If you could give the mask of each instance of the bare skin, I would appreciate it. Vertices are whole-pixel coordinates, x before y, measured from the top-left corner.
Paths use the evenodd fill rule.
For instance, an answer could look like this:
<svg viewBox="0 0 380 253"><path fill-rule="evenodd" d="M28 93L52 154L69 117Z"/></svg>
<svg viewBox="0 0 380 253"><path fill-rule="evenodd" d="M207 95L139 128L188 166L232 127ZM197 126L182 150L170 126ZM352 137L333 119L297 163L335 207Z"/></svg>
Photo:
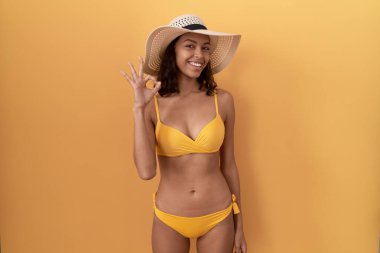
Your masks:
<svg viewBox="0 0 380 253"><path fill-rule="evenodd" d="M194 140L205 125L216 116L214 97L206 95L205 90L199 91L196 79L201 71L189 65L190 61L202 62L204 67L209 60L207 46L209 41L208 36L190 33L182 36L176 45L176 63L180 70L179 79L179 85L180 93L165 97L160 97L157 92L160 87L160 83L156 82L155 78L149 77L143 78L141 70L143 63L141 57L139 75L130 63L133 78L123 74L131 84L135 91L135 121L144 117L146 133L138 133L139 129L135 130L135 136L143 140L141 145L146 145L148 152L142 153L135 149L135 161L139 171L139 175L144 179L150 179L154 177L156 168L154 152L155 142L154 132L157 122L157 117L152 97L156 93L161 122L180 131L185 135ZM161 176L156 198L156 206L162 211L176 215L194 217L208 214L227 208L231 203L231 193L236 194L239 207L241 208L238 175L233 155L233 100L230 92L217 88L219 113L226 126L226 134L224 142L221 148L218 152L206 154L199 153L183 155L176 157L157 156L159 164ZM229 216L204 235L197 239L197 253L231 253L235 245L236 252L246 252L246 245L242 225L242 214L234 215L232 211ZM189 240L165 224L154 215L152 227L152 248L154 253L174 253L189 252L190 244ZM155 81L155 88L149 91L143 87L149 79Z"/></svg>
<svg viewBox="0 0 380 253"><path fill-rule="evenodd" d="M219 166L220 152L216 152L209 154L192 154L176 157L172 157L158 156L161 173L161 179L157 192L156 207L165 212L181 216L200 216L215 212L226 208L231 202L231 192ZM179 130L194 140L204 125L215 117L215 107L213 98L207 96L203 93L196 93L181 101L182 105L175 112L170 107L168 98L158 99L161 121L166 124ZM231 213L228 218L220 223L206 234L197 240L197 248L199 253L206 252L232 252L234 237L234 225L233 218ZM189 240L167 226L154 216L152 239L154 252L188 252ZM172 240L168 240L169 237L176 238L176 242L182 242L180 248L173 248ZM193 133L186 131L183 122L188 122L187 124L193 129L198 128ZM153 121L157 122L154 105L151 109ZM223 108L219 105L219 112L223 120L225 119ZM170 115L170 120L166 117L164 115ZM222 97L222 90L218 96ZM188 119L182 115L189 115ZM197 109L192 105L197 104ZM204 115L208 115L206 121ZM191 122L201 122L197 124Z"/></svg>

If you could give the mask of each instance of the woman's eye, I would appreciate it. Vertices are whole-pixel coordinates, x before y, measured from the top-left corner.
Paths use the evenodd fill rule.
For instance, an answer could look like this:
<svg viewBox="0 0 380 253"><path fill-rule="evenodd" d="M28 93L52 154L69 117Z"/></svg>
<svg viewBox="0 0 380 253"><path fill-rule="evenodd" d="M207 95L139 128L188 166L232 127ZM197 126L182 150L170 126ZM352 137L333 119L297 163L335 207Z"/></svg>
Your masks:
<svg viewBox="0 0 380 253"><path fill-rule="evenodd" d="M209 51L210 50L209 47L205 47L204 49L205 51Z"/></svg>
<svg viewBox="0 0 380 253"><path fill-rule="evenodd" d="M186 47L193 48L195 46L191 45L187 45Z"/></svg>

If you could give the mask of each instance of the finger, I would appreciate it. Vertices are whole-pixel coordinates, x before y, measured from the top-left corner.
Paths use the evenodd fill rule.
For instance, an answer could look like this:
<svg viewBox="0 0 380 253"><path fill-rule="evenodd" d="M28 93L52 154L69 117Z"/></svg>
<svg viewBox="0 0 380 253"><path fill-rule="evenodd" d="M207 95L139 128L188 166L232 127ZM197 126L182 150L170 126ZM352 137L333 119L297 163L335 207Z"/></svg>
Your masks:
<svg viewBox="0 0 380 253"><path fill-rule="evenodd" d="M157 79L151 77L148 79L152 80L155 85L157 85L157 84L162 82L158 81L157 80Z"/></svg>
<svg viewBox="0 0 380 253"><path fill-rule="evenodd" d="M140 63L139 76L142 77L143 77L143 65L144 63L142 58L140 55L139 60L140 58Z"/></svg>
<svg viewBox="0 0 380 253"><path fill-rule="evenodd" d="M119 72L131 83L132 83L132 80L131 79L126 72L122 71Z"/></svg>
<svg viewBox="0 0 380 253"><path fill-rule="evenodd" d="M153 79L151 75L148 75L145 77L144 78L145 85L149 80L153 81L153 85L154 87L157 82L154 78Z"/></svg>
<svg viewBox="0 0 380 253"><path fill-rule="evenodd" d="M240 246L235 246L236 253L241 253L241 249Z"/></svg>
<svg viewBox="0 0 380 253"><path fill-rule="evenodd" d="M128 61L129 67L130 65L132 75L135 81L136 79L137 81L137 76L136 72L132 63Z"/></svg>
<svg viewBox="0 0 380 253"><path fill-rule="evenodd" d="M161 87L161 82L157 82L157 83L153 89L153 93L156 94L157 92Z"/></svg>
<svg viewBox="0 0 380 253"><path fill-rule="evenodd" d="M148 74L147 79L151 80L155 83L157 83L157 78L153 76L149 75Z"/></svg>
<svg viewBox="0 0 380 253"><path fill-rule="evenodd" d="M155 82L157 82L157 76L155 76L149 75L150 79Z"/></svg>

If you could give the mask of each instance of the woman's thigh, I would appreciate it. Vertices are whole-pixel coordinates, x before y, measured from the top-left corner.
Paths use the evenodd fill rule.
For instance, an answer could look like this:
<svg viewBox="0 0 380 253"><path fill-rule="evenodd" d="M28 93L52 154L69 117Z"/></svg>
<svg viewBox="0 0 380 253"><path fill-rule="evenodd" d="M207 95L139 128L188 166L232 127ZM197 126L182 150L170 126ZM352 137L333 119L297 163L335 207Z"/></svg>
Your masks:
<svg viewBox="0 0 380 253"><path fill-rule="evenodd" d="M186 238L168 226L159 219L158 219L156 215L152 215L154 216L153 220L152 233L152 245L153 253L188 253L190 248L190 239Z"/></svg>
<svg viewBox="0 0 380 253"><path fill-rule="evenodd" d="M233 214L232 210L228 217L219 223L213 228L204 235L197 239L197 253L232 253L233 249L234 241L234 229Z"/></svg>

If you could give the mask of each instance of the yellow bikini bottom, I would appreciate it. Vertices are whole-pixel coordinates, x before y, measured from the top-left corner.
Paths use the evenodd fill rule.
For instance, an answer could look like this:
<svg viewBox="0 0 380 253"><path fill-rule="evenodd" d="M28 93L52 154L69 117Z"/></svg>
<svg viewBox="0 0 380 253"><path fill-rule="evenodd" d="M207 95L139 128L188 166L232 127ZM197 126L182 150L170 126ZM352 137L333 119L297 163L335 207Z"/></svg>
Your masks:
<svg viewBox="0 0 380 253"><path fill-rule="evenodd" d="M230 213L233 208L234 215L240 213L240 211L236 202L236 196L232 193L232 201L230 205L225 209L209 214L201 216L193 217L189 217L179 216L167 213L160 210L156 207L156 192L153 193L153 206L155 215L164 223L182 235L187 238L196 238L201 236L207 233L211 229L226 218Z"/></svg>

